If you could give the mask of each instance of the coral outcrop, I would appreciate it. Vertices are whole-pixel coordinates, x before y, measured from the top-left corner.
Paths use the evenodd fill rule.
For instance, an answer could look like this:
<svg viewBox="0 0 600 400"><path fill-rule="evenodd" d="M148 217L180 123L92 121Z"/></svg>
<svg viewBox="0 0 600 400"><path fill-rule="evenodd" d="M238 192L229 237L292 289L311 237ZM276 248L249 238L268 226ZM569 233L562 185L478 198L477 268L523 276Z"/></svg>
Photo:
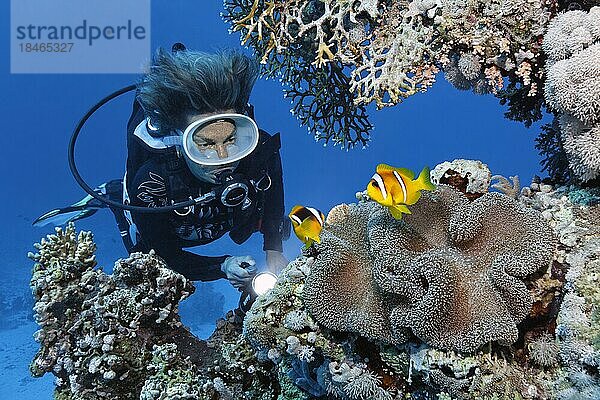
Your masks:
<svg viewBox="0 0 600 400"><path fill-rule="evenodd" d="M31 256L36 262L31 283L36 303L34 307L35 318L41 328L34 336L41 346L31 366L32 374L39 376L51 371L57 378L57 391L67 391L75 398L113 398L131 393L122 398L134 398L143 384L153 345L165 341L165 336L191 336L182 326L177 316L177 303L193 292L193 285L180 275L166 268L163 262L152 255L136 254L115 264L112 277L95 268L95 246L90 233L76 234L72 225L63 231L59 229L37 246L39 253Z"/></svg>
<svg viewBox="0 0 600 400"><path fill-rule="evenodd" d="M588 283L596 278L594 251L600 242L598 231L598 209L569 202L567 187L556 190L546 184L533 183L517 199L497 193L488 193L469 203L462 193L443 185L436 193L424 194L420 208L396 222L376 204L364 201L336 206L329 213L322 243L291 263L283 272L275 288L255 303L245 321L244 330L252 345L262 354L276 363L280 371L309 397L332 396L343 399L398 399L402 397L451 399L551 399L596 398L599 373L596 363L596 288ZM460 224L450 224L450 220L480 221L477 230L482 236L463 233L463 241L457 240ZM469 337L469 329L456 330L456 325L478 315L482 317ZM391 312L398 307L405 330L396 330ZM448 204L460 204L460 217L449 217ZM364 332L359 332L366 324L361 318L372 324L382 320L390 323L388 327L371 326ZM484 264L488 283L472 274ZM503 279L493 274L493 265L505 265ZM448 290L453 284L458 288L471 285L476 291ZM419 304L429 295L430 303L419 309ZM365 256L371 257L371 264L356 260ZM512 256L501 248L514 248L516 256ZM452 256L463 264L455 270ZM445 244L440 249L430 245L438 241ZM416 303L409 314L403 307ZM474 346L486 340L494 341L481 346ZM400 295L391 291L394 284L398 289ZM419 254L424 254L428 261L423 263ZM450 319L444 317L444 303ZM376 301L363 301L363 295ZM291 318L302 322L290 324ZM330 279L331 286L321 282Z"/></svg>
<svg viewBox="0 0 600 400"><path fill-rule="evenodd" d="M508 108L505 117L524 123L528 127L542 118L544 109L555 114L554 123L543 126L535 144L543 157L542 164L556 182L589 182L595 186L600 177L600 6L594 1L567 2L554 0L474 1L435 0L389 1L299 0L226 0L224 17L234 31L240 31L243 44L249 45L264 65L264 73L270 77L278 76L284 85L286 95L293 103L292 112L316 139L349 148L358 145L367 146L372 128L365 107L374 102L378 108L396 105L411 96L425 91L434 84L440 71L454 87L480 94L493 94Z"/></svg>
<svg viewBox="0 0 600 400"><path fill-rule="evenodd" d="M271 372L256 362L250 371L255 355L245 340L240 336L241 326L230 312L228 321L222 320L213 337L207 342L196 339L181 322L178 313L178 303L194 291L194 286L181 275L167 268L163 261L152 253L148 254L134 253L129 258L117 261L112 276L95 267L95 245L90 233L82 232L76 235L74 225L69 225L65 230L59 229L36 245L38 253L29 255L35 262L31 284L35 300L35 319L41 327L34 336L41 346L31 365L31 372L35 376L51 373L56 376L56 399L196 399L227 398L223 393L231 393L230 398L255 399L253 387L260 393L269 393L272 382L265 378Z"/></svg>
<svg viewBox="0 0 600 400"><path fill-rule="evenodd" d="M488 192L492 176L488 166L480 161L460 159L456 159L451 162L444 162L437 165L430 173L432 183L437 184L447 184L456 188L463 192L471 201L479 197Z"/></svg>

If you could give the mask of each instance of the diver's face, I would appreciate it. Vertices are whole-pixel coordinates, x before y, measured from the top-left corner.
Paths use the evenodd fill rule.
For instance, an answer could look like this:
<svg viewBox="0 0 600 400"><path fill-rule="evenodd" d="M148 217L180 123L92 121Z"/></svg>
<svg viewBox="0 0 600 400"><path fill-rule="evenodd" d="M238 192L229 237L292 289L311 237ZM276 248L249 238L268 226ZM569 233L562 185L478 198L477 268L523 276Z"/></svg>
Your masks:
<svg viewBox="0 0 600 400"><path fill-rule="evenodd" d="M214 150L219 158L222 159L229 157L227 146L234 144L236 139L235 134L235 126L232 122L225 120L217 120L195 131L192 136L193 141L200 151ZM235 113L235 110L230 109L212 113L200 114L191 116L188 120L190 124L200 119L206 118L214 115L226 113Z"/></svg>

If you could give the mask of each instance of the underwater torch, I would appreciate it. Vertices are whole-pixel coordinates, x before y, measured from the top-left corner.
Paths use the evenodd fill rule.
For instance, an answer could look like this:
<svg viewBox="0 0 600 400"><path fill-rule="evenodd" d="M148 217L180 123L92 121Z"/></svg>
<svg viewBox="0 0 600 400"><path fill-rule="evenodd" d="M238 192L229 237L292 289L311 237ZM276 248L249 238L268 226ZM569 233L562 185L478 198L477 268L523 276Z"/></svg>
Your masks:
<svg viewBox="0 0 600 400"><path fill-rule="evenodd" d="M238 309L244 314L250 309L257 297L264 294L274 287L278 276L271 272L261 272L256 275L248 286L243 289L238 305ZM241 263L243 268L250 266L248 263Z"/></svg>
<svg viewBox="0 0 600 400"><path fill-rule="evenodd" d="M261 272L254 277L252 281L252 288L254 292L259 296L264 294L275 286L275 284L277 281L277 275L271 272Z"/></svg>

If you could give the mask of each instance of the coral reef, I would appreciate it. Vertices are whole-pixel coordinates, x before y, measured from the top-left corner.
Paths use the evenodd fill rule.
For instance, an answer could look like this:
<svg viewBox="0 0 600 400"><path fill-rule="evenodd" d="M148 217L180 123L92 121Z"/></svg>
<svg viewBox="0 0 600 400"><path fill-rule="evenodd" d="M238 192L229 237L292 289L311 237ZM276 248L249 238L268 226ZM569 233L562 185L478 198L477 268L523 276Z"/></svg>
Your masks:
<svg viewBox="0 0 600 400"><path fill-rule="evenodd" d="M582 191L562 187L551 191L527 190L522 201L540 210L553 228L559 241L559 245L555 254L555 261L569 266L564 278L564 292L556 322L556 339L552 340L547 336L538 339L530 344L530 354L533 350L533 360L544 358L559 366L553 376L552 387L556 398L564 399L579 398L597 398L600 393L600 366L598 332L598 316L600 293L597 283L600 266L598 259L600 252L600 206L572 203L570 194ZM544 355L534 355L539 349L540 344L544 347Z"/></svg>
<svg viewBox="0 0 600 400"><path fill-rule="evenodd" d="M95 398L123 396L130 398L141 389L152 346L164 340L164 335L187 334L177 317L177 303L193 291L193 286L181 276L166 268L164 264L152 255L137 254L116 263L112 277L95 268L95 246L90 233L75 234L72 224L65 231L59 230L37 245L39 253L31 256L36 262L31 283L36 303L34 307L35 318L41 328L34 336L41 347L31 366L32 373L38 377L50 371L57 377L57 391L67 391L75 398Z"/></svg>
<svg viewBox="0 0 600 400"><path fill-rule="evenodd" d="M435 83L439 70L455 88L496 96L508 109L505 116L529 126L542 118L544 106L555 114L555 123L545 125L538 137L536 146L544 158L542 164L557 184L568 180L597 183L600 178L600 37L600 6L595 2L568 3L555 0L474 1L436 0L389 1L379 0L348 1L340 0L226 0L224 17L233 30L241 32L243 44L249 44L265 66L265 74L270 77L279 76L293 105L291 112L320 140L349 148L359 144L366 147L372 128L364 106L373 103L379 108L396 105L412 95L425 91Z"/></svg>
<svg viewBox="0 0 600 400"><path fill-rule="evenodd" d="M579 10L562 13L552 20L544 37L543 48L548 57L546 69L547 78L544 89L546 102L553 111L559 114L560 137L562 145L569 161L569 167L578 180L585 182L600 177L600 14L600 6L590 8L589 12Z"/></svg>
<svg viewBox="0 0 600 400"><path fill-rule="evenodd" d="M471 89L479 94L493 93L510 102L515 115L531 115L522 120L539 118L542 94L543 64L539 43L550 19L556 11L557 1L465 1L445 0L425 1L421 0L405 1L364 0L352 2L339 0L227 0L225 4L224 19L231 24L232 31L240 31L242 43L251 46L265 67L267 76L279 75L283 83L288 86L287 94L296 105L293 110L302 122L315 132L316 138L349 147L358 144L365 145L371 128L363 106L374 102L378 108L396 105L409 96L425 91L435 83L437 73L443 69L447 80L460 89ZM346 113L325 113L328 103ZM504 78L509 78L511 91L499 93L504 85ZM351 120L360 122L351 127ZM322 90L327 87L335 90Z"/></svg>
<svg viewBox="0 0 600 400"><path fill-rule="evenodd" d="M282 372L292 370L296 384L308 395L320 396L324 393L340 399L399 398L410 396L418 398L487 399L516 399L594 398L598 392L598 369L592 343L597 339L596 309L597 289L584 283L597 279L589 264L599 252L598 220L600 211L571 203L566 195L567 188L554 189L546 184L533 183L515 200L502 194L489 193L469 203L459 192L444 185L430 197L463 199L461 215L478 204L505 223L511 213L528 215L534 220L515 221L506 226L507 235L522 236L524 231L515 232L515 225L530 225L527 244L518 254L539 254L528 269L521 261L521 277L510 282L498 296L486 296L482 283L472 310L461 307L451 308L451 313L462 318L487 314L486 303L503 299L505 309L516 312L508 323L514 331L489 321L503 321L494 315L483 316L484 331L507 337L480 337L479 344L496 339L482 346L472 345L458 332L446 327L441 333L451 332L451 339L428 329L394 330L394 319L378 313L398 307L423 294L421 275L403 281L398 276L414 277L410 270L398 271L399 262L382 262L387 279L377 279L377 256L402 258L402 249L412 242L412 253L404 256L405 265L417 264L420 252L431 253L425 273L427 279L437 276L445 278L428 281L427 291L437 304L450 297L449 304L464 301L464 296L451 297L434 286L452 283L448 273L453 264L445 262L446 270L436 269L435 258L451 251L428 250L424 238L446 237L444 224L429 224L431 231L417 230L419 213L434 219L444 199L432 206L426 193L422 209L386 226L389 215L360 196L361 203L336 205L329 213L322 243L292 262L283 272L275 288L255 303L244 323L244 330L254 348L278 365ZM568 296L572 272L565 273L574 263L573 256L585 271L578 287L587 289L575 303ZM408 318L422 316L422 326L437 326L429 320L440 320L439 306L430 303L420 314L412 310ZM505 237L494 237L499 241L480 246L498 251L500 243L512 249ZM388 291L390 275L403 291L403 297ZM493 225L488 231L495 235L498 228L491 218L485 218L478 232L486 232L485 223ZM364 333L359 330L378 321L390 322L388 327L370 326ZM289 315L309 322L291 326ZM579 245L585 243L585 258L580 259ZM471 258L492 259L492 255L478 256L471 250ZM469 281L455 272L456 282ZM370 256L370 263L359 261L364 256ZM511 305L510 299L528 300ZM552 246L554 234L558 239L558 247ZM457 250L468 253L463 242ZM547 238L535 244L538 234ZM565 336L565 323L569 328L570 336ZM512 205L503 214L499 209ZM393 339L384 345L390 332ZM563 303L563 287L568 291ZM376 300L366 302L360 296ZM497 201L504 205L488 206Z"/></svg>
<svg viewBox="0 0 600 400"><path fill-rule="evenodd" d="M244 320L244 334L252 345L258 352L258 359L268 359L277 365L280 378L295 385L296 389L301 388L304 393L316 397L327 395L351 399L393 399L392 394L397 392L396 388L384 387L382 377L367 366L367 361L356 354L364 347L364 343L359 343L357 335L343 335L344 339L336 338L330 330L316 323L304 304L307 297L304 293L305 282L311 274L315 258L302 256L292 262L283 270L275 287L266 295L258 298ZM290 326L289 321L300 317L301 323ZM302 398L296 393L284 398Z"/></svg>
<svg viewBox="0 0 600 400"><path fill-rule="evenodd" d="M322 139L341 145L367 144L372 126L368 120L365 106L355 104L353 95L350 89L352 82L350 77L345 73L343 65L334 61L332 46L325 42L324 38L346 44L348 55L359 48L359 44L366 36L367 20L353 17L365 13L373 18L378 14L376 2L361 2L356 8L347 2L296 1L226 0L224 17L232 26L232 31L241 31L242 43L251 45L257 57L265 65L264 72L267 77L278 77L285 86L284 92L294 105L290 111L315 135L316 140ZM330 26L336 27L332 37ZM286 56L279 56L285 52Z"/></svg>
<svg viewBox="0 0 600 400"><path fill-rule="evenodd" d="M206 342L193 337L178 318L178 303L193 291L193 286L153 254L136 254L117 262L111 276L96 267L91 233L76 234L72 224L38 243L32 282L40 348L30 368L38 376L50 372L56 376L56 399L309 399L313 398L364 399L554 399L597 398L600 394L600 290L597 283L600 271L600 205L594 203L595 193L572 187L553 187L546 183L534 182L515 196L515 185L507 184L511 195L489 191L470 201L459 189L441 183L436 191L424 194L410 215L395 221L384 208L360 195L359 203L338 205L329 212L320 243L306 250L283 270L274 288L256 299L246 316L234 311L218 321L214 334ZM450 181L466 189L464 178Z"/></svg>

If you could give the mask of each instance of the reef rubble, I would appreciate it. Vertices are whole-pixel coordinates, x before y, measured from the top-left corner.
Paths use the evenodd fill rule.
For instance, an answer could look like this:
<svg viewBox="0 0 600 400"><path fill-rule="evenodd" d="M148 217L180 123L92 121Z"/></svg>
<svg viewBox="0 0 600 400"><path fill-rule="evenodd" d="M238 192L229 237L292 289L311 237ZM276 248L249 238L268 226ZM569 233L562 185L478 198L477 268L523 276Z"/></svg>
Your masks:
<svg viewBox="0 0 600 400"><path fill-rule="evenodd" d="M575 187L557 187L537 181L518 191L518 185L490 185L490 171L475 176L466 173L468 164L483 172L488 167L481 163L458 160L438 165L439 177L451 177L452 185L440 183L437 190L426 194L401 221L394 220L386 209L360 195L358 203L337 205L329 212L320 243L306 250L283 270L274 289L257 299L245 316L234 310L218 321L214 334L205 342L193 336L178 316L178 303L195 291L191 282L169 269L157 255L137 253L116 262L112 276L96 266L92 233L76 233L73 224L38 243L32 280L40 349L30 367L36 377L49 372L56 376L55 398L60 399L406 399L600 399L600 285L600 209L594 193ZM482 191L471 200L466 194L467 182ZM468 182L480 176L485 182Z"/></svg>

